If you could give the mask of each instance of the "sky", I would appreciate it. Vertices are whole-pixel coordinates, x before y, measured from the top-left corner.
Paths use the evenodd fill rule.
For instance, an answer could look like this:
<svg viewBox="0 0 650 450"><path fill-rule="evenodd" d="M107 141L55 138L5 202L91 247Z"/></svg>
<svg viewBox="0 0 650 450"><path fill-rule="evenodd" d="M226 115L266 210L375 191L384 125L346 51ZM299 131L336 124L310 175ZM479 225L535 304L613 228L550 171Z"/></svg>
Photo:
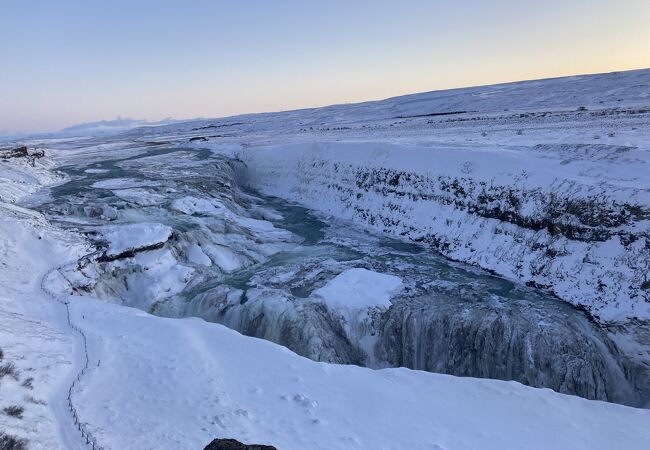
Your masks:
<svg viewBox="0 0 650 450"><path fill-rule="evenodd" d="M377 99L424 91L519 80L650 67L650 0L446 0L229 0L152 1L148 0L0 0L0 134L57 130L73 124L114 118L118 116L146 119L214 117L251 112L273 111Z"/></svg>

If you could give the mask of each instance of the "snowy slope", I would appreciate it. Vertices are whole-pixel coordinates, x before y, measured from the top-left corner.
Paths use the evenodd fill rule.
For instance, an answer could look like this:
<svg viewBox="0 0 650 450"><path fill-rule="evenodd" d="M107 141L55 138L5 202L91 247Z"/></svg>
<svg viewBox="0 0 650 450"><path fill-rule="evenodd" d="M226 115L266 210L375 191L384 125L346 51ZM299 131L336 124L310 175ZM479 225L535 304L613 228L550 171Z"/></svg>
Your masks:
<svg viewBox="0 0 650 450"><path fill-rule="evenodd" d="M71 449L82 448L70 418L66 417L65 398L71 378L78 363L75 338L63 320L64 308L47 298L41 290L41 278L56 264L74 261L88 251L78 237L51 226L41 214L10 203L0 202L0 345L3 355L0 365L14 364L17 370L15 377L5 376L0 381L0 408L15 406L25 408L21 418L0 414L0 430L14 436L29 440L29 449ZM18 159L0 166L0 198L16 201L22 196L39 188L41 184L62 179L55 174L45 171L43 165L52 165L47 161L40 161L34 166Z"/></svg>
<svg viewBox="0 0 650 450"><path fill-rule="evenodd" d="M136 129L130 135L171 135L193 131L203 137L218 134L221 139L231 137L234 131L261 132L274 132L285 129L291 129L291 134L302 131L317 132L326 128L346 134L346 126L354 129L358 123L372 124L392 119L420 118L424 120L439 119L444 121L460 119L472 115L480 117L486 114L492 116L539 112L572 112L579 108L585 108L588 112L608 108L646 110L650 104L649 79L650 69L527 81L427 92L362 103L333 105L319 108L280 112L251 114L215 119L205 119L189 121L166 126ZM197 141L198 146L205 141Z"/></svg>
<svg viewBox="0 0 650 450"><path fill-rule="evenodd" d="M5 148L0 146L0 202L13 203L17 200L39 189L42 185L54 183L61 180L61 177L51 170L54 164L51 159L47 157L11 156L13 150L21 147L17 145L12 145ZM29 152L35 153L34 149Z"/></svg>
<svg viewBox="0 0 650 450"><path fill-rule="evenodd" d="M650 411L596 402L525 387L517 383L461 378L400 369L375 371L354 366L340 366L312 362L272 343L242 336L222 326L195 319L165 319L87 298L75 298L71 306L74 321L87 333L93 366L76 398L81 416L102 446L118 449L198 449L217 436L233 437L242 441L272 444L283 450L322 449L500 449L504 448L641 449L650 444Z"/></svg>

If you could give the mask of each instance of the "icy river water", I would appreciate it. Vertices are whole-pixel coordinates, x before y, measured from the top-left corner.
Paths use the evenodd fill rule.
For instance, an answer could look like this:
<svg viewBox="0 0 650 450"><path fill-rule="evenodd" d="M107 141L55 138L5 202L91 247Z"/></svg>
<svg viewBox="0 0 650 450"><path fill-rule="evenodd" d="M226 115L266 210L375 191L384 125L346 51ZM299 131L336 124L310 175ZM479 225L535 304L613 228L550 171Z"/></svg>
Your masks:
<svg viewBox="0 0 650 450"><path fill-rule="evenodd" d="M456 375L510 380L589 398L636 405L646 401L634 382L634 370L603 331L580 311L550 295L463 264L453 262L426 248L378 236L351 224L340 222L278 199L265 197L244 188L246 167L238 160L201 150L159 147L118 157L95 158L59 169L70 177L68 182L50 189L48 198L38 206L56 224L85 234L97 249L74 265L61 270L76 291L169 317L195 316L236 329L244 334L271 340L313 360L378 367L398 366ZM385 306L336 308L322 301L318 290L351 268L400 278L402 286ZM109 252L115 235L124 241L133 223L142 225L121 252ZM169 233L155 237L160 223Z"/></svg>

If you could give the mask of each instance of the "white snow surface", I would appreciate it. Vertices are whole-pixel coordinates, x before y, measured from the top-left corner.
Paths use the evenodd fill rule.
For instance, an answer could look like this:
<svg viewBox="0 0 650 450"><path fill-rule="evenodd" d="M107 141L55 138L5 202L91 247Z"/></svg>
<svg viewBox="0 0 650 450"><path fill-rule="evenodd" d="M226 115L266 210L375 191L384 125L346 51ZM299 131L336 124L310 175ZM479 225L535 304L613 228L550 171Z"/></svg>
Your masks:
<svg viewBox="0 0 650 450"><path fill-rule="evenodd" d="M363 268L353 268L345 271L335 277L322 287L314 291L313 295L330 307L336 309L366 309L372 307L389 307L391 297L403 289L402 280L397 276L380 273Z"/></svg>
<svg viewBox="0 0 650 450"><path fill-rule="evenodd" d="M464 378L400 369L375 370L313 362L274 344L241 335L225 327L195 319L166 319L88 298L74 298L72 305L73 319L88 336L93 368L77 398L79 412L101 444L114 449L199 449L216 436L229 436L244 442L272 444L282 450L327 449L501 449L506 448L641 449L650 444L649 411L561 395L545 389L531 389L518 383Z"/></svg>
<svg viewBox="0 0 650 450"><path fill-rule="evenodd" d="M74 422L67 414L66 398L67 390L79 364L78 344L66 324L64 307L48 298L41 289L41 279L55 265L73 262L89 250L78 237L51 226L41 214L6 201L17 202L43 185L62 180L60 176L44 170L52 164L47 157L33 165L14 159L0 165L0 259L0 347L4 355L0 364L14 364L18 372L16 378L5 376L0 379L0 408L19 406L25 408L21 419L0 412L0 430L16 437L28 440L30 450L71 449L83 449L81 439L75 435Z"/></svg>
<svg viewBox="0 0 650 450"><path fill-rule="evenodd" d="M128 202L134 203L141 206L150 206L159 204L165 202L166 198L161 194L154 193L147 189L141 188L131 188L127 189L123 189L111 190L118 197Z"/></svg>
<svg viewBox="0 0 650 450"><path fill-rule="evenodd" d="M21 406L25 409L22 419L14 418L0 412L0 430L19 437L29 439L29 449L40 449L65 448L61 444L61 437L72 425L65 415L64 403L70 377L75 364L74 339L61 321L63 312L59 306L48 300L41 291L40 279L57 260L62 262L80 256L79 248L72 245L71 237L48 226L42 217L19 210L7 210L0 202L0 347L5 355L0 365L14 363L19 372L17 380L7 375L0 380L0 407ZM22 385L31 378L32 389Z"/></svg>
<svg viewBox="0 0 650 450"><path fill-rule="evenodd" d="M196 214L205 215L226 216L230 214L228 210L218 199L199 198L188 196L187 196L174 200L171 205L172 209L173 209L184 214L191 215Z"/></svg>
<svg viewBox="0 0 650 450"><path fill-rule="evenodd" d="M52 169L54 165L51 159L47 157L34 160L33 165L23 158L13 158L5 160L0 157L0 201L7 203L14 203L18 200L40 189L42 185L55 183L63 179L61 175L56 173Z"/></svg>
<svg viewBox="0 0 650 450"><path fill-rule="evenodd" d="M128 224L122 224L110 225L103 227L102 234L103 238L108 242L108 248L106 252L107 256L115 256L131 250L137 250L166 242L172 234L172 229L168 226L157 223L132 223Z"/></svg>

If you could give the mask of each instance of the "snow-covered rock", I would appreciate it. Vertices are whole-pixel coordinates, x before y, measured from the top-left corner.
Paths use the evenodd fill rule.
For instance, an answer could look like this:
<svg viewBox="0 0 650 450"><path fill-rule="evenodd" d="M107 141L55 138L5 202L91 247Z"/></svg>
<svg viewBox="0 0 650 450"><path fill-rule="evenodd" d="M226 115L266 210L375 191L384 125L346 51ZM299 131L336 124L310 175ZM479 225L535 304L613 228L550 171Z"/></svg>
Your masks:
<svg viewBox="0 0 650 450"><path fill-rule="evenodd" d="M203 198L199 198L188 196L187 196L174 200L171 205L172 209L184 214L190 215L197 214L223 216L230 216L229 212L223 203L216 199Z"/></svg>
<svg viewBox="0 0 650 450"><path fill-rule="evenodd" d="M59 182L64 179L62 175L53 171L54 164L47 153L31 149L25 146L0 148L0 202L14 203L44 186Z"/></svg>
<svg viewBox="0 0 650 450"><path fill-rule="evenodd" d="M111 178L104 180L98 181L92 184L91 187L97 189L109 189L113 190L137 188L155 186L160 183L149 181L145 181L126 178ZM90 172L93 173L98 173L96 172Z"/></svg>
<svg viewBox="0 0 650 450"><path fill-rule="evenodd" d="M116 258L127 253L133 253L145 249L160 246L166 242L170 237L172 233L171 227L158 223L131 223L129 224L118 224L103 227L101 231L102 238L106 240L108 244L106 252L106 257Z"/></svg>
<svg viewBox="0 0 650 450"><path fill-rule="evenodd" d="M112 191L116 196L128 202L134 203L141 206L150 206L162 203L166 200L165 196L151 191L147 189L139 188L131 188L127 189L117 189Z"/></svg>
<svg viewBox="0 0 650 450"><path fill-rule="evenodd" d="M330 308L337 310L343 309L362 310L374 307L389 308L391 297L403 288L402 280L394 275L384 274L362 268L352 268L341 273L331 280L327 284L313 292L313 296L324 303Z"/></svg>

